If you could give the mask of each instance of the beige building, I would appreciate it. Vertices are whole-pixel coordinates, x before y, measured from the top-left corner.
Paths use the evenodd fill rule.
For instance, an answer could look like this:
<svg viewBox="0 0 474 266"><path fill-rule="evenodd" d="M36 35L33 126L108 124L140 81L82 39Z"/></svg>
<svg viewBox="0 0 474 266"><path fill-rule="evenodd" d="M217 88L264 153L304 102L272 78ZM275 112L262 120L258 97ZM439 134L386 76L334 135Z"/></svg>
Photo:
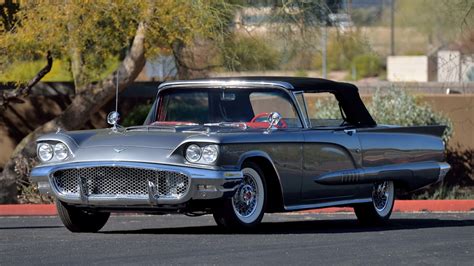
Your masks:
<svg viewBox="0 0 474 266"><path fill-rule="evenodd" d="M436 79L436 64L432 57L426 56L389 56L387 59L387 78L389 81L396 82L402 81L405 82L425 82L432 81Z"/></svg>

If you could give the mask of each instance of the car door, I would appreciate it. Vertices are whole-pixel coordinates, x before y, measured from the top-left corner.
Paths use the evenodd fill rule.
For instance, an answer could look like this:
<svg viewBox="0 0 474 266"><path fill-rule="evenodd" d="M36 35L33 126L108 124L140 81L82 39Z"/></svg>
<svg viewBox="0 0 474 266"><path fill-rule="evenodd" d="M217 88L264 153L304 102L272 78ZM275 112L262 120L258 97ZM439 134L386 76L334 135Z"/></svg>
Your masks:
<svg viewBox="0 0 474 266"><path fill-rule="evenodd" d="M304 93L304 104L309 128L303 132L304 143L303 146L303 174L301 190L301 199L304 204L317 203L321 201L344 199L353 197L357 193L358 185L325 185L314 182L314 178L335 171L357 168L361 163L360 143L356 134L355 128L343 123L345 120L339 108L338 102L334 95L330 93Z"/></svg>
<svg viewBox="0 0 474 266"><path fill-rule="evenodd" d="M341 128L336 128L332 129L312 129L304 131L303 161L302 200L306 203L316 203L321 201L334 200L341 200L350 198L357 194L358 190L358 185L325 185L314 182L314 178L330 172L357 168L361 161L360 144L358 138L353 130Z"/></svg>

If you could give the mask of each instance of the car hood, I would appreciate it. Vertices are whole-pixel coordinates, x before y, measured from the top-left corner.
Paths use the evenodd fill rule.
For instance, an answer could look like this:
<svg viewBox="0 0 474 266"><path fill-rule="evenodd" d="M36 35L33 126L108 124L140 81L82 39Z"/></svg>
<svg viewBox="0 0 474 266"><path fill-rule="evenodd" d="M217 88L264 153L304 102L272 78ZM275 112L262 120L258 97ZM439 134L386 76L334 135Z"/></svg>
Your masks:
<svg viewBox="0 0 474 266"><path fill-rule="evenodd" d="M154 132L141 130L139 131L126 131L128 130L121 131L103 130L89 136L70 134L78 143L79 148L84 149L95 147L143 147L147 148L173 150L174 149L187 138L193 135L199 135L199 132L190 132L186 133L173 131L171 132Z"/></svg>

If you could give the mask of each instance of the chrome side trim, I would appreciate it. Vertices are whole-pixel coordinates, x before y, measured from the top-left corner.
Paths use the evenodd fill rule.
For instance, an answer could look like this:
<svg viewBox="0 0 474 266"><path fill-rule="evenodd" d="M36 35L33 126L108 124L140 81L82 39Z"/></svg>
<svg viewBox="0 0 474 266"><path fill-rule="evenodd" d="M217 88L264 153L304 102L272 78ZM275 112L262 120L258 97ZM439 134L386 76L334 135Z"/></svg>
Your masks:
<svg viewBox="0 0 474 266"><path fill-rule="evenodd" d="M446 169L446 164L447 166L446 174L449 169L449 165L445 163L436 162L430 161L432 162L424 162L406 163L380 166L343 170L326 173L312 178L314 182L327 185L335 185L360 184L378 182L387 180L402 181L410 182L414 178L420 176L429 183L435 182L441 175L441 168Z"/></svg>
<svg viewBox="0 0 474 266"><path fill-rule="evenodd" d="M322 203L308 204L299 205L285 206L285 210L288 211L304 210L330 207L339 206L344 206L363 203L367 203L372 202L372 198L363 198L361 199L343 200L326 202Z"/></svg>

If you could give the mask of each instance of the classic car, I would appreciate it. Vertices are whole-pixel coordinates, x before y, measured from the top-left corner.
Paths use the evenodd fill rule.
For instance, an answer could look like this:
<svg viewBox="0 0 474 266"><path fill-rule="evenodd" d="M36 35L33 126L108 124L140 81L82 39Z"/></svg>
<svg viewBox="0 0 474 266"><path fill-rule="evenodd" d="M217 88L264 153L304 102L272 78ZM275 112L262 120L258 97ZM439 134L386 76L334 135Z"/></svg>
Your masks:
<svg viewBox="0 0 474 266"><path fill-rule="evenodd" d="M451 167L444 160L443 126L424 126L408 127L377 125L362 101L357 87L352 84L312 78L268 77L245 77L163 82L159 87L156 98L143 125L122 127L118 124L119 114L111 111L107 119L112 128L66 132L61 130L37 138L37 154L41 163L32 170L31 177L37 183L40 192L55 197L59 217L69 230L75 232L96 232L104 226L112 212L128 211L155 214L182 213L190 216L212 214L219 226L235 230L250 229L260 223L264 213L285 212L334 206L353 206L357 218L363 223L382 223L389 220L394 204L396 190L412 191L442 180ZM326 117L319 115L325 111L317 101L336 104L337 117Z"/></svg>

